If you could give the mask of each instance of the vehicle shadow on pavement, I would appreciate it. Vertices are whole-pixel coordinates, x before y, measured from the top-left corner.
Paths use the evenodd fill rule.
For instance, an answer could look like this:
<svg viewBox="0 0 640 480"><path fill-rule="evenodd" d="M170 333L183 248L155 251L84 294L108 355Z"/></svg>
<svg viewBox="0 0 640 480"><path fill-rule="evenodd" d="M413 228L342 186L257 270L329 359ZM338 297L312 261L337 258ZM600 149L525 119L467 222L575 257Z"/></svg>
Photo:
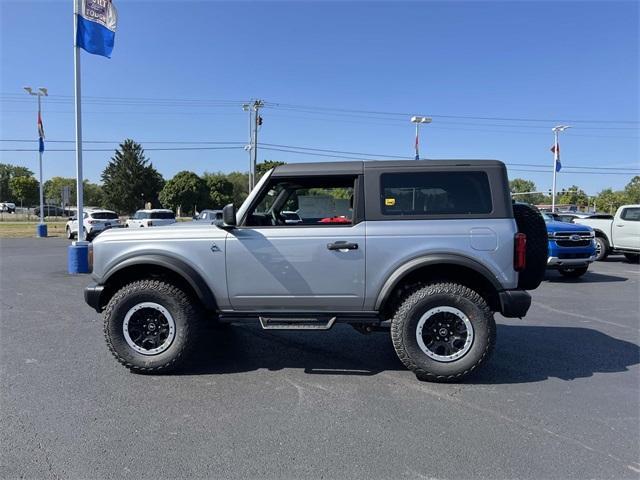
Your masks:
<svg viewBox="0 0 640 480"><path fill-rule="evenodd" d="M628 278L619 276L597 273L593 272L588 272L581 277L576 278L566 277L557 272L547 272L545 276L545 280L552 283L599 283L620 282L624 282L628 281Z"/></svg>
<svg viewBox="0 0 640 480"><path fill-rule="evenodd" d="M261 369L276 371L288 368L303 369L307 374L372 376L385 371L401 371L406 369L396 356L388 333L360 334L345 325L336 326L331 332L280 332L263 331L259 327L246 325L228 327L221 330L208 330L203 336L202 344L190 362L179 374L187 375L226 374L256 371ZM591 377L596 373L626 372L630 366L640 364L640 347L633 343L615 338L593 329L580 327L498 325L496 350L489 362L463 382L467 384L510 384L538 382L553 378L570 381L579 378Z"/></svg>
<svg viewBox="0 0 640 480"><path fill-rule="evenodd" d="M497 332L497 343L492 360L464 383L479 384L504 384L527 383L543 381L549 378L556 378L567 381L590 377L597 373L611 373L627 371L629 367L640 363L640 346L633 343L615 338L594 329L577 327L499 325Z"/></svg>
<svg viewBox="0 0 640 480"><path fill-rule="evenodd" d="M262 369L275 371L287 368L304 369L305 373L316 375L334 375L369 376L391 370L406 370L395 353L388 333L374 333L367 335L362 335L347 325L337 325L329 332L266 331L255 325L235 325L219 329L208 329L203 333L201 343L192 358L179 374L185 375L218 374L248 372Z"/></svg>

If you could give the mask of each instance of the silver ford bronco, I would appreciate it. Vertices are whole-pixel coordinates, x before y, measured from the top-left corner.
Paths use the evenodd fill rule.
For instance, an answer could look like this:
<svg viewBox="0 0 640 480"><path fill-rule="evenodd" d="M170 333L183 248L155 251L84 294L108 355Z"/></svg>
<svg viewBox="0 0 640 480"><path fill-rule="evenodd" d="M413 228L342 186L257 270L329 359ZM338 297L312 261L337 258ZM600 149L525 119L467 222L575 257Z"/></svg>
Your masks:
<svg viewBox="0 0 640 480"><path fill-rule="evenodd" d="M400 360L422 380L454 381L466 376L488 359L496 340L495 311L506 317L524 317L530 305L528 290L538 287L546 267L546 228L540 215L530 207L511 203L505 164L497 161L427 161L362 161L281 165L266 173L239 209L230 204L223 209L224 224L200 222L149 229L116 229L105 232L93 242L93 278L96 282L85 289L85 301L104 316L104 332L109 348L120 363L135 372L164 372L178 369L194 345L203 322L234 323L254 321L266 329L329 330L336 322L349 323L362 333L387 329Z"/></svg>

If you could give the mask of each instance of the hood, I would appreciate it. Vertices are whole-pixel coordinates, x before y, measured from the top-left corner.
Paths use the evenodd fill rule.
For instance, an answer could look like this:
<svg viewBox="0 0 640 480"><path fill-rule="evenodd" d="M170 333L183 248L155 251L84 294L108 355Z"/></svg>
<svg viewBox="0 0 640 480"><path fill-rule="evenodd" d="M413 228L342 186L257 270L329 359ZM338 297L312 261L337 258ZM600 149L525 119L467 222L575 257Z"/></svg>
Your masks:
<svg viewBox="0 0 640 480"><path fill-rule="evenodd" d="M178 241L182 239L217 239L226 237L226 231L214 225L204 222L178 222L173 224L162 226L143 228L111 228L99 234L92 243L96 244L107 242L136 241L161 240L169 239Z"/></svg>
<svg viewBox="0 0 640 480"><path fill-rule="evenodd" d="M572 232L591 232L592 228L585 225L582 225L571 223L555 221L546 222L546 227L548 232L557 232L561 231Z"/></svg>

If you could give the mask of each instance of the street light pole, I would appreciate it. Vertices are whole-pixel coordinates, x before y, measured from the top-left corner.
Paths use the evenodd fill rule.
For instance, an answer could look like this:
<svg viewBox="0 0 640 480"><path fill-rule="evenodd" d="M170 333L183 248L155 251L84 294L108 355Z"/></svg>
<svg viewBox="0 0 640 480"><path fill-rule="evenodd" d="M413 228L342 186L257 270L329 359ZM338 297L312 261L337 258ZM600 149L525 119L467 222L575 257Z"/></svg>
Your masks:
<svg viewBox="0 0 640 480"><path fill-rule="evenodd" d="M411 122L415 124L416 128L415 133L415 160L420 160L419 153L419 124L427 124L432 122L432 119L430 117L418 116L411 117Z"/></svg>
<svg viewBox="0 0 640 480"><path fill-rule="evenodd" d="M551 129L554 133L554 149L553 147L554 155L553 169L552 190L552 204L551 209L552 213L555 212L556 194L556 187L558 167L560 158L559 143L559 133L571 127L563 125L559 125Z"/></svg>
<svg viewBox="0 0 640 480"><path fill-rule="evenodd" d="M39 191L40 213L40 220L38 228L38 236L47 236L44 220L44 207L43 184L42 151L39 143L38 153L39 151ZM41 86L36 93L31 87L24 87L24 90L30 95L37 97L38 113L38 134L40 138L42 132L40 131L41 117L41 96L48 96L48 90Z"/></svg>
<svg viewBox="0 0 640 480"><path fill-rule="evenodd" d="M253 158L252 163L253 175L252 182L252 190L257 182L257 160L258 138L258 127L261 123L261 118L259 114L259 109L264 106L263 100L257 100L253 102L254 118L253 117L254 124L254 129L252 150Z"/></svg>

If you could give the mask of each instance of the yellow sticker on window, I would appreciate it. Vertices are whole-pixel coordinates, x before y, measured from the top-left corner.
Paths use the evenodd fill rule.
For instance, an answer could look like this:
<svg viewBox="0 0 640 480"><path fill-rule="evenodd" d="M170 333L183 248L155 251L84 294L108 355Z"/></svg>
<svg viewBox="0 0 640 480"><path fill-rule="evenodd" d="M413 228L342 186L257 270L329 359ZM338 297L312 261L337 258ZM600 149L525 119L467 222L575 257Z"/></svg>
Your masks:
<svg viewBox="0 0 640 480"><path fill-rule="evenodd" d="M388 206L394 206L396 202L395 198L385 198L385 205Z"/></svg>

